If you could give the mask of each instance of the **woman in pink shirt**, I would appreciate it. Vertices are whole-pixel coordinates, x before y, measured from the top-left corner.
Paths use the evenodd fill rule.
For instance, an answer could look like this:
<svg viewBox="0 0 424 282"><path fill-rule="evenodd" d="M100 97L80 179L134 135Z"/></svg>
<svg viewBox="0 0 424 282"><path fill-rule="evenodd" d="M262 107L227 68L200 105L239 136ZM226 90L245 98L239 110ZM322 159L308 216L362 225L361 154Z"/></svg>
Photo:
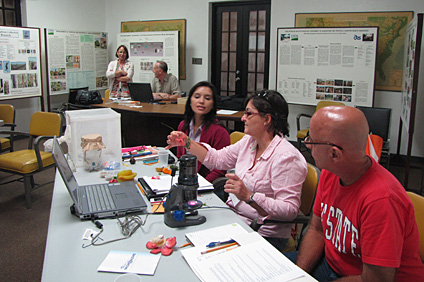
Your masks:
<svg viewBox="0 0 424 282"><path fill-rule="evenodd" d="M245 113L241 119L245 124L245 136L238 142L219 150L213 148L205 143L198 143L194 141L183 132L175 131L168 136L168 147L183 146L201 162L210 169L214 168L224 170L235 168L235 174L225 174L229 178L225 185L225 192L230 193L230 197L226 204L231 208L248 224L258 217L258 223L262 223L267 219L284 221L291 220L297 216L300 203L301 188L307 174L307 165L303 156L285 137L288 133L288 104L279 92L268 90L264 90L248 97L245 102ZM282 250L291 234L291 224L273 223L263 224L258 232L278 249Z"/></svg>

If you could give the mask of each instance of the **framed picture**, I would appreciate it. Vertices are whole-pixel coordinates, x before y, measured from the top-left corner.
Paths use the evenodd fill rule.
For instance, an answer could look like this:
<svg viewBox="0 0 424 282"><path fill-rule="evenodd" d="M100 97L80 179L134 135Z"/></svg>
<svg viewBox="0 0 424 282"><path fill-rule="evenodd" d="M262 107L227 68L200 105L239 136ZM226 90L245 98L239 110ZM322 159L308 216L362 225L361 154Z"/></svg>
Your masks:
<svg viewBox="0 0 424 282"><path fill-rule="evenodd" d="M160 31L173 31L178 30L179 32L179 80L186 80L185 50L186 42L186 19L179 19L177 20L168 20L146 21L137 21L121 22L121 32L137 32Z"/></svg>
<svg viewBox="0 0 424 282"><path fill-rule="evenodd" d="M348 27L379 26L377 57L376 68L376 80L375 89L386 91L402 91L403 64L404 56L404 44L407 24L413 19L413 11L403 11L401 12L366 12L344 13L297 13L295 16L295 27Z"/></svg>

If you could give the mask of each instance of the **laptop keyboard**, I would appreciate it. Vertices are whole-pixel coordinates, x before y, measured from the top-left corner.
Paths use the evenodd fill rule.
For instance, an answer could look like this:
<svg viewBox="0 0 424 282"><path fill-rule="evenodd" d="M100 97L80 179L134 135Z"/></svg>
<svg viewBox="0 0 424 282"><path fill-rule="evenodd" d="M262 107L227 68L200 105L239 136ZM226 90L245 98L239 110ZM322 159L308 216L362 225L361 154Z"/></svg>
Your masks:
<svg viewBox="0 0 424 282"><path fill-rule="evenodd" d="M115 209L115 207L109 188L107 184L101 184L97 185L85 186L88 203L89 210L90 212L97 211Z"/></svg>

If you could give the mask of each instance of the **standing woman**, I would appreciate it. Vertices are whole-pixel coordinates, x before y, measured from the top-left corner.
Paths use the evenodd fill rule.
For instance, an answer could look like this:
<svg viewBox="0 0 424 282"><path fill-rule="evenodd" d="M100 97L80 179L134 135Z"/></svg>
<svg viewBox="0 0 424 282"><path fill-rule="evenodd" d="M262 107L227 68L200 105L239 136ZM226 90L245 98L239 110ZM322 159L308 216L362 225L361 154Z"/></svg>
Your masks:
<svg viewBox="0 0 424 282"><path fill-rule="evenodd" d="M245 136L238 142L219 150L212 148L207 144L195 142L183 132L172 132L168 137L168 148L176 146L184 146L203 163L206 167L227 170L235 167L235 174L225 174L228 179L225 185L225 192L230 193L230 198L227 203L248 225L256 218L261 225L266 219L288 221L294 219L299 212L301 189L307 173L307 165L303 156L285 137L288 133L288 105L284 98L276 91L264 90L248 97L246 101L245 112L241 120L245 123ZM281 251L291 235L291 224L287 224L271 222L263 224L257 232L267 240L275 247Z"/></svg>
<svg viewBox="0 0 424 282"><path fill-rule="evenodd" d="M186 105L184 119L178 126L178 130L183 132L196 142L203 142L208 144L215 149L220 149L226 146L230 145L230 137L228 132L221 123L217 120L216 113L218 93L216 87L208 81L202 81L193 86L190 90ZM198 173L204 177L210 182L212 182L217 178L225 175L225 170L210 170L199 162L198 163ZM177 147L177 158L187 153L186 149L183 147Z"/></svg>
<svg viewBox="0 0 424 282"><path fill-rule="evenodd" d="M106 76L108 79L110 92L109 97L113 98L128 97L130 96L128 87L127 83L132 81L132 78L134 74L134 65L128 60L129 56L127 46L121 45L117 48L116 55L118 59L109 63L108 68L106 72Z"/></svg>

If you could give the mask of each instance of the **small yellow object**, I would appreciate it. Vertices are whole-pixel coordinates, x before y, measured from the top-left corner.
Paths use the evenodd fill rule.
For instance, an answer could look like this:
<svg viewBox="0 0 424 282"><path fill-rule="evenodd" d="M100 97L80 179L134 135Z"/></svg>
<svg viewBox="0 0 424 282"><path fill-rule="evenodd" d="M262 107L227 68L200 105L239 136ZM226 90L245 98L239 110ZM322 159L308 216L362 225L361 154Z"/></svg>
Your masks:
<svg viewBox="0 0 424 282"><path fill-rule="evenodd" d="M157 167L155 168L157 172L162 172L163 167L162 169L162 167Z"/></svg>
<svg viewBox="0 0 424 282"><path fill-rule="evenodd" d="M118 171L117 178L118 182L127 181L133 180L137 173L136 173L131 170L124 170L119 172Z"/></svg>

